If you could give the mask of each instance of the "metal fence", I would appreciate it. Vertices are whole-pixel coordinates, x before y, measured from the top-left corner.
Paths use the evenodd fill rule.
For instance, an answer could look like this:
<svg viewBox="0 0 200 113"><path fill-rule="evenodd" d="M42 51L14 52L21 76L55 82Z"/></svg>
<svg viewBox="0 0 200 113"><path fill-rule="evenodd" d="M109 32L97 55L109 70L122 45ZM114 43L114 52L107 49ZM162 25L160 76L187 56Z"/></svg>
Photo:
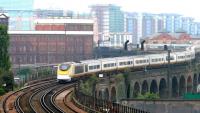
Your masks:
<svg viewBox="0 0 200 113"><path fill-rule="evenodd" d="M149 113L151 112L142 111L144 110L137 109L130 107L118 104L119 103L114 103L110 101L99 99L98 99L94 97L83 94L83 93L76 90L75 89L75 94L74 96L75 98L82 106L80 106L79 104L79 107L82 107L84 109L86 108L84 107L83 106L85 106L92 111L104 113Z"/></svg>

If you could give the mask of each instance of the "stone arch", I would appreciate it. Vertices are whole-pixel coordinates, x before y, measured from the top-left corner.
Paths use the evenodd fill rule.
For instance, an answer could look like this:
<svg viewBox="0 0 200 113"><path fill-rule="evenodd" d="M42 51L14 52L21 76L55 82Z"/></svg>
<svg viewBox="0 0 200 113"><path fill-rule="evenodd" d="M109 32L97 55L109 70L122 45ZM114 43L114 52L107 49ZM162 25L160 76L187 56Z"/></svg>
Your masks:
<svg viewBox="0 0 200 113"><path fill-rule="evenodd" d="M200 74L199 72L198 80L198 84L200 84Z"/></svg>
<svg viewBox="0 0 200 113"><path fill-rule="evenodd" d="M157 93L158 92L158 88L156 80L152 80L150 87L150 92L153 93Z"/></svg>
<svg viewBox="0 0 200 113"><path fill-rule="evenodd" d="M104 98L102 99L109 100L109 91L107 87L104 93Z"/></svg>
<svg viewBox="0 0 200 113"><path fill-rule="evenodd" d="M101 89L99 92L99 96L98 97L99 99L103 99L103 91Z"/></svg>
<svg viewBox="0 0 200 113"><path fill-rule="evenodd" d="M186 88L185 81L185 77L183 76L181 76L179 86L179 96L183 96L185 93Z"/></svg>
<svg viewBox="0 0 200 113"><path fill-rule="evenodd" d="M198 83L197 78L197 74L194 74L193 79L193 92L196 93L197 91L197 87Z"/></svg>
<svg viewBox="0 0 200 113"><path fill-rule="evenodd" d="M144 80L142 84L142 89L141 93L144 94L149 91L148 86L148 84L146 80Z"/></svg>
<svg viewBox="0 0 200 113"><path fill-rule="evenodd" d="M109 93L108 88L104 89L103 89L99 91L99 97L100 99L109 100Z"/></svg>
<svg viewBox="0 0 200 113"><path fill-rule="evenodd" d="M115 87L112 87L111 92L111 100L112 102L116 102L116 91Z"/></svg>
<svg viewBox="0 0 200 113"><path fill-rule="evenodd" d="M188 76L187 81L187 93L192 93L192 80L191 76Z"/></svg>
<svg viewBox="0 0 200 113"><path fill-rule="evenodd" d="M126 93L127 98L130 98L130 87L131 87L129 83L127 89L127 95Z"/></svg>
<svg viewBox="0 0 200 113"><path fill-rule="evenodd" d="M167 96L167 84L165 79L163 77L160 81L159 88L159 94L160 98L166 98Z"/></svg>
<svg viewBox="0 0 200 113"><path fill-rule="evenodd" d="M177 97L178 95L178 81L176 76L175 75L172 79L172 97Z"/></svg>
<svg viewBox="0 0 200 113"><path fill-rule="evenodd" d="M133 98L137 97L140 92L140 86L138 82L135 82L133 92Z"/></svg>

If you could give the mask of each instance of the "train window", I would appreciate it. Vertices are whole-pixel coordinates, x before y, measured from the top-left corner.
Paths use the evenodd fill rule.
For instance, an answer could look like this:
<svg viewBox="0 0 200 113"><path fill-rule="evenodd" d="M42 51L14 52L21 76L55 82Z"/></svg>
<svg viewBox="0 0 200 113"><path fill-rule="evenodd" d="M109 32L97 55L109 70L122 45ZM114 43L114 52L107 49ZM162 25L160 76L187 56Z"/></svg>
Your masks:
<svg viewBox="0 0 200 113"><path fill-rule="evenodd" d="M61 68L59 69L63 71L68 70L69 66L66 64L61 64L59 68Z"/></svg>
<svg viewBox="0 0 200 113"><path fill-rule="evenodd" d="M75 74L82 73L84 72L84 66L82 65L80 66L75 66Z"/></svg>
<svg viewBox="0 0 200 113"><path fill-rule="evenodd" d="M100 67L100 65L97 65L97 69L101 68Z"/></svg>
<svg viewBox="0 0 200 113"><path fill-rule="evenodd" d="M93 66L89 66L89 70L93 70Z"/></svg>
<svg viewBox="0 0 200 113"><path fill-rule="evenodd" d="M174 56L170 56L170 60L174 60ZM167 61L169 59L167 55L166 58Z"/></svg>

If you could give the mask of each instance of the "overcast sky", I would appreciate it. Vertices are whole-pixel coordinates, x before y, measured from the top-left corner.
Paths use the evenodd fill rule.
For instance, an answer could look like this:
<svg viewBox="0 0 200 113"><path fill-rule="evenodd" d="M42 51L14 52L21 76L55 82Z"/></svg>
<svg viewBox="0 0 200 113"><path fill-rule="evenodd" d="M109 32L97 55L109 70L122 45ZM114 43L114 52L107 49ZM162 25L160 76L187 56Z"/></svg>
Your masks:
<svg viewBox="0 0 200 113"><path fill-rule="evenodd" d="M38 9L38 8L45 9L43 8L53 9L57 9L72 10L80 12L89 12L89 10L88 6L94 4L115 4L119 6L121 6L123 11L138 12L160 13L175 13L180 14L184 16L188 16L193 17L200 22L200 5L198 0L35 0L35 4L34 7Z"/></svg>

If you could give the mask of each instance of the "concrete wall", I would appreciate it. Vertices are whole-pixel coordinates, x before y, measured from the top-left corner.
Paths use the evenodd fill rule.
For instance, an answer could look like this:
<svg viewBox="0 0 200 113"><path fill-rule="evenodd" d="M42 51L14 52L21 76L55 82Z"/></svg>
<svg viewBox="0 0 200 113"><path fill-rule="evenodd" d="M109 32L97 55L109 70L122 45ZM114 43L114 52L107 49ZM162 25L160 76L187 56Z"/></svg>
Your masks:
<svg viewBox="0 0 200 113"><path fill-rule="evenodd" d="M135 100L132 99L129 101L122 100L122 103L129 106L140 109L151 112L152 113L200 113L200 100L193 100L189 101L188 99L188 101L184 100L186 101L180 100L157 100L151 101Z"/></svg>

